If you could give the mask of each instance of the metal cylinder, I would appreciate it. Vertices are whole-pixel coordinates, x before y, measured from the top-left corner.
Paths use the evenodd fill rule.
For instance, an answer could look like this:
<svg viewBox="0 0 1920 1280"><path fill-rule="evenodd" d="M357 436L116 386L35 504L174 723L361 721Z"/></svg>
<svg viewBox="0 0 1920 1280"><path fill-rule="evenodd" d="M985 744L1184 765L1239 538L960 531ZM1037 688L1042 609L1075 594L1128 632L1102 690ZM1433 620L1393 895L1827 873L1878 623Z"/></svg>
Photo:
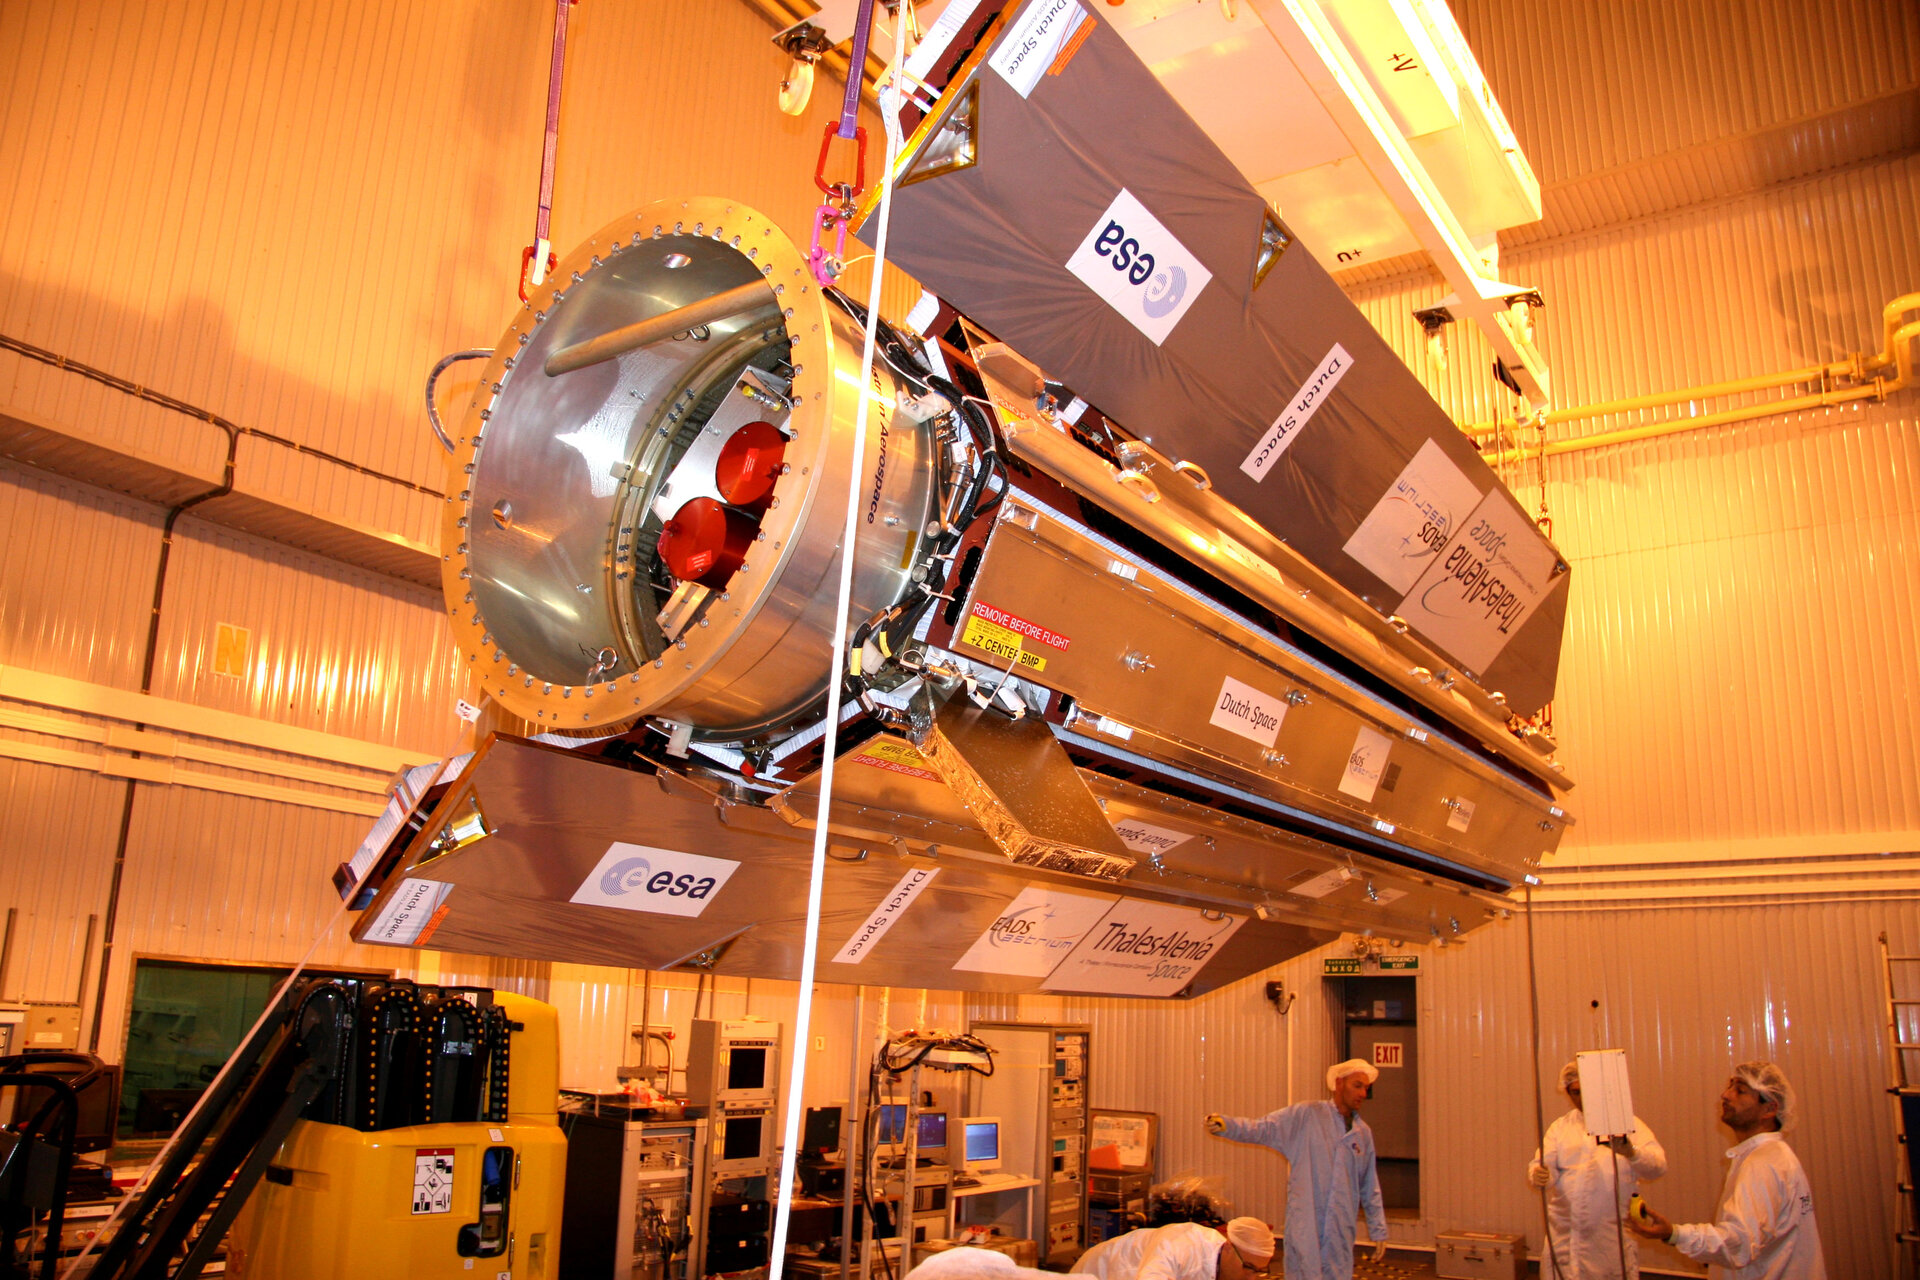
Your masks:
<svg viewBox="0 0 1920 1280"><path fill-rule="evenodd" d="M573 252L507 328L462 424L444 526L443 590L460 652L484 690L516 715L565 729L605 728L648 715L692 726L696 735L735 738L787 728L813 714L825 690L841 527L851 483L866 492L855 549L854 616L883 610L907 592L936 495L929 431L896 407L903 380L881 361L864 390L873 400L865 456L851 456L860 385L860 329L812 278L801 250L764 216L736 202L706 198L656 202L616 221ZM675 514L699 498L729 504L727 522L748 538L738 564L682 580L660 554L660 537ZM744 292L764 292L778 307L737 311L551 378L544 372L551 357L647 319ZM775 459L742 488L741 431L759 458Z"/></svg>

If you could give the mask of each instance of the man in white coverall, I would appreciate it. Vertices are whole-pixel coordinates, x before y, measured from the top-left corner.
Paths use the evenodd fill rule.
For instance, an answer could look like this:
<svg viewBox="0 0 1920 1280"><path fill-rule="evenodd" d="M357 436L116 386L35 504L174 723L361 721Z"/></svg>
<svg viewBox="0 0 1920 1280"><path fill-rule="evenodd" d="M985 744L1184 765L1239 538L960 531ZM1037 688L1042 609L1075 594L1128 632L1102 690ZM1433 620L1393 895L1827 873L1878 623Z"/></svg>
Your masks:
<svg viewBox="0 0 1920 1280"><path fill-rule="evenodd" d="M1333 1096L1327 1101L1293 1104L1254 1121L1211 1114L1205 1120L1206 1131L1232 1140L1268 1145L1289 1161L1288 1202L1284 1233L1285 1274L1289 1280L1352 1280L1357 1213L1364 1211L1375 1247L1373 1261L1385 1258L1387 1228L1377 1176L1373 1135L1357 1111L1379 1073L1374 1066L1357 1058L1330 1066L1326 1079Z"/></svg>
<svg viewBox="0 0 1920 1280"><path fill-rule="evenodd" d="M1096 1245L1080 1257L1071 1273L1093 1276L1101 1280L1244 1280L1265 1275L1276 1249L1272 1230L1260 1220L1243 1216L1226 1223L1225 1234L1197 1223L1180 1223L1131 1231Z"/></svg>
<svg viewBox="0 0 1920 1280"><path fill-rule="evenodd" d="M1548 1189L1547 1211L1554 1265L1561 1280L1619 1280L1624 1251L1627 1277L1638 1276L1637 1241L1629 1236L1622 1240L1627 1207L1640 1179L1655 1180L1666 1173L1666 1155L1655 1137L1636 1115L1631 1134L1615 1137L1610 1144L1600 1142L1586 1132L1577 1062L1568 1062L1561 1072L1560 1083L1574 1107L1547 1128L1543 1147L1528 1165L1528 1179L1534 1186ZM1551 1269L1543 1265L1542 1275L1551 1277Z"/></svg>
<svg viewBox="0 0 1920 1280"><path fill-rule="evenodd" d="M1720 1119L1736 1137L1714 1222L1677 1225L1647 1208L1644 1222L1630 1219L1629 1226L1644 1237L1666 1240L1691 1259L1709 1263L1710 1280L1824 1280L1827 1276L1807 1180L1798 1158L1781 1136L1797 1122L1796 1099L1784 1073L1771 1062L1751 1062L1738 1065L1720 1098Z"/></svg>

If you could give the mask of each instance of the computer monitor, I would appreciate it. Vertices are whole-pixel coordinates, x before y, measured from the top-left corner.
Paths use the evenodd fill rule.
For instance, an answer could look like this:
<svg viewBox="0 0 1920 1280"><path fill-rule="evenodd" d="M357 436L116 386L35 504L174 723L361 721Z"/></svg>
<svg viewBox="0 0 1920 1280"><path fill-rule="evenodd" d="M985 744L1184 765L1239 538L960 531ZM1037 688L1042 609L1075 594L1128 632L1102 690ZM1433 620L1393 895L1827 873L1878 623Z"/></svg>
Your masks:
<svg viewBox="0 0 1920 1280"><path fill-rule="evenodd" d="M85 1078L88 1082L77 1089L74 1140L74 1152L85 1153L106 1150L114 1145L120 1105L122 1066L104 1063L95 1055L56 1050L41 1054L28 1050L20 1069L24 1074L53 1076L70 1085ZM0 1091L0 1124L22 1124L36 1116L51 1103L56 1094L49 1088L23 1086Z"/></svg>
<svg viewBox="0 0 1920 1280"><path fill-rule="evenodd" d="M962 1136L959 1165L965 1172L976 1174L983 1171L997 1170L1001 1164L1000 1141L1000 1120L996 1117L964 1117L961 1121Z"/></svg>
<svg viewBox="0 0 1920 1280"><path fill-rule="evenodd" d="M946 1163L948 1143L948 1114L944 1111L924 1111L919 1114L917 1121L917 1146L916 1155L919 1160Z"/></svg>
<svg viewBox="0 0 1920 1280"><path fill-rule="evenodd" d="M773 1168L772 1152L775 1121L771 1110L759 1111L729 1111L717 1113L709 1119L714 1148L710 1171L721 1176L763 1176Z"/></svg>
<svg viewBox="0 0 1920 1280"><path fill-rule="evenodd" d="M753 1092L769 1090L774 1087L771 1080L772 1050L763 1046L732 1046L726 1056L724 1089L729 1092Z"/></svg>
<svg viewBox="0 0 1920 1280"><path fill-rule="evenodd" d="M895 1102L889 1101L878 1105L879 1123L875 1141L879 1144L903 1144L905 1140L905 1129L908 1106L905 1101Z"/></svg>
<svg viewBox="0 0 1920 1280"><path fill-rule="evenodd" d="M805 1115L801 1145L802 1155L819 1157L841 1150L841 1129L843 1114L843 1104L836 1103L826 1106L807 1108Z"/></svg>

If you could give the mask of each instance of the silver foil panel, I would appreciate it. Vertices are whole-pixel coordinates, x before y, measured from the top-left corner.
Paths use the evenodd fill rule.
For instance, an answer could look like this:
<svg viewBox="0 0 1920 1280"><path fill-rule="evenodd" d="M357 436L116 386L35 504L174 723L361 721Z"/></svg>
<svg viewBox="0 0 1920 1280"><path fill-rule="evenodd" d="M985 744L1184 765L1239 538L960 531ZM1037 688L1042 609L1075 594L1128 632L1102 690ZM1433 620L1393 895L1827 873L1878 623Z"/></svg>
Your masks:
<svg viewBox="0 0 1920 1280"><path fill-rule="evenodd" d="M1552 698L1566 609L1565 563L1526 517L1476 451L1378 333L1092 5L1009 4L990 37L949 83L901 157L899 174L914 175L949 114L965 101L973 112L977 162L895 187L888 252L898 266L1168 457L1201 468L1217 491L1382 615L1400 617L1485 688L1504 692L1514 710L1527 714ZM1037 80L1014 67L1016 49L1052 20L1081 23ZM871 239L878 221L869 217L859 234Z"/></svg>

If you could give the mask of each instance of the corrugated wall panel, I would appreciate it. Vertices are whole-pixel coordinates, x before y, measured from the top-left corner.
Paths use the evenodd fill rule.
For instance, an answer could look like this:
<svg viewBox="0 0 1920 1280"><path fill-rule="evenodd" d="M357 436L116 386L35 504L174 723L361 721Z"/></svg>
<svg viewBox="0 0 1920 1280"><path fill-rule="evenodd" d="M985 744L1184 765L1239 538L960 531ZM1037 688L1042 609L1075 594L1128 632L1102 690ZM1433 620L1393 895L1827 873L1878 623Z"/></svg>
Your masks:
<svg viewBox="0 0 1920 1280"><path fill-rule="evenodd" d="M340 0L283 10L226 0L171 0L132 12L112 4L11 3L0 16L0 81L14 86L0 112L0 163L14 179L0 226L0 332L110 371L233 419L429 487L442 483L443 458L420 417L419 392L428 368L447 351L492 344L511 312L521 250L533 240L553 9L509 0L400 8ZM552 240L560 253L637 203L674 194L734 194L804 239L817 194L810 183L821 132L839 100L826 81L804 118L779 114L774 97L786 64L765 23L742 4L653 1L580 7L572 13ZM48 368L15 361L13 404L137 453L196 457L208 427L174 414L156 430L136 419L128 399Z"/></svg>
<svg viewBox="0 0 1920 1280"><path fill-rule="evenodd" d="M642 1062L640 1047L629 1040L628 1029L641 1026L643 1004L651 1000L650 1025L672 1031L675 1071L684 1067L692 1019L757 1017L782 1024L782 1081L791 1071L797 1011L797 983L724 977L700 990L698 974L651 974L599 966L554 965L550 997L561 1013L563 1051L562 1086L590 1091L616 1091L618 1067ZM818 984L813 997L805 1095L811 1104L847 1099L851 1063L869 1062L884 1028L958 1028L966 1021L960 998L954 994L868 987L855 1024L856 988L835 984ZM685 1082L676 1074L676 1088Z"/></svg>
<svg viewBox="0 0 1920 1280"><path fill-rule="evenodd" d="M1610 1047L1628 1050L1637 1110L1659 1136L1671 1161L1668 1178L1648 1186L1649 1200L1678 1221L1709 1218L1717 1199L1729 1139L1716 1125L1717 1098L1733 1063L1754 1058L1778 1060L1795 1084L1805 1119L1791 1139L1809 1173L1831 1275L1894 1275L1895 1146L1885 1085L1886 1050L1876 936L1888 930L1897 954L1920 954L1920 901L1800 901L1765 897L1747 904L1615 910L1543 907L1536 916L1544 1114L1548 1122L1567 1108L1555 1087L1560 1065L1580 1049ZM1216 1178L1237 1209L1278 1221L1284 1218L1286 1166L1274 1153L1204 1137L1199 1122L1208 1111L1256 1115L1286 1103L1289 1063L1295 1101L1325 1097L1323 1069L1345 1052L1331 1040L1337 1002L1313 953L1267 972L1300 996L1285 1020L1262 998L1260 977L1189 1002L969 1000L974 1019L1085 1021L1094 1027L1093 1104L1153 1111L1162 1117L1160 1176L1200 1173ZM1516 918L1475 932L1464 947L1422 953L1419 1001L1422 1203L1418 1218L1393 1220L1394 1239L1422 1242L1450 1229L1521 1232L1536 1249L1542 1240L1537 1198L1523 1178L1538 1136L1530 1039L1524 919ZM1646 1264L1698 1272L1670 1249L1649 1247Z"/></svg>
<svg viewBox="0 0 1920 1280"><path fill-rule="evenodd" d="M1884 1085L1886 1053L1876 935L1889 931L1897 954L1920 954L1920 900L1804 901L1770 897L1762 883L1751 902L1624 909L1542 908L1536 916L1545 1119L1566 1109L1554 1087L1560 1064L1580 1048L1619 1047L1630 1053L1637 1108L1666 1146L1672 1171L1648 1196L1677 1219L1707 1218L1717 1198L1727 1138L1715 1125L1717 1095L1732 1064L1752 1057L1778 1060L1796 1084L1805 1120L1792 1139L1809 1173L1833 1275L1892 1275L1894 1140ZM1092 1104L1153 1111L1162 1117L1160 1175L1213 1177L1238 1210L1280 1221L1285 1212L1286 1163L1269 1151L1206 1138L1199 1122L1210 1111L1257 1116L1284 1103L1324 1097L1323 1069L1345 1052L1332 1038L1336 1006L1316 952L1189 1003L1036 997L965 997L968 1021L1085 1022L1093 1027ZM1419 995L1423 1201L1418 1218L1394 1220L1394 1239L1420 1242L1445 1229L1518 1231L1540 1244L1537 1202L1522 1176L1537 1137L1523 917L1475 932L1465 947L1423 952ZM625 1026L639 1020L639 983L625 990L622 971L555 966L554 997L583 1046L569 1055L568 1084L609 1089ZM815 997L815 1032L830 1042L809 1073L808 1102L844 1098L849 990L823 986ZM685 975L654 975L654 1019L685 1035L695 980ZM754 983L751 1013L792 1025L792 984ZM722 1018L748 1013L743 980L723 979L704 1007ZM1262 981L1276 978L1298 997L1285 1018L1263 998ZM887 1022L911 1025L919 993L894 990ZM870 989L864 1031L870 1036L880 1016L881 989ZM1650 1249L1648 1264L1689 1269L1676 1254ZM956 997L934 993L927 1020L934 1024Z"/></svg>
<svg viewBox="0 0 1920 1280"><path fill-rule="evenodd" d="M0 664L123 687L138 688L159 541L160 515L152 506L37 471L0 463L0 620Z"/></svg>
<svg viewBox="0 0 1920 1280"><path fill-rule="evenodd" d="M1709 909L1540 911L1536 923L1541 985L1542 1071L1550 1089L1560 1064L1580 1048L1619 1047L1630 1053L1636 1109L1660 1137L1669 1155L1670 1175L1647 1191L1650 1200L1674 1218L1704 1219L1715 1204L1728 1139L1715 1124L1717 1095L1733 1063L1754 1058L1778 1060L1796 1085L1805 1119L1790 1139L1808 1171L1832 1275L1894 1275L1895 1148L1886 1084L1886 1051L1876 936L1884 929L1904 954L1920 944L1920 903L1889 900L1873 902L1762 903ZM1520 1177L1534 1135L1526 1035L1524 933L1519 920L1476 934L1468 947L1432 957L1423 994L1423 1157L1446 1170L1424 1215L1437 1226L1490 1224L1540 1237L1537 1204ZM1491 992L1506 1043L1483 1055L1474 1038L1479 1005ZM1642 1257L1657 1266L1681 1265L1672 1251L1653 1247Z"/></svg>
<svg viewBox="0 0 1920 1280"><path fill-rule="evenodd" d="M1627 846L1884 833L1909 842L1920 827L1920 792L1910 718L1901 711L1918 693L1911 668L1913 593L1906 557L1920 537L1920 494L1914 479L1918 409L1911 392L1882 404L1819 410L1547 460L1556 539L1574 561L1576 599L1556 718L1572 771L1584 782L1568 853ZM1919 280L1920 164L1910 157L1574 242L1553 253L1516 253L1510 264L1556 300L1542 322L1565 404L1586 403L1832 360L1879 343L1881 305ZM1555 429L1549 438L1658 418L1659 411Z"/></svg>
<svg viewBox="0 0 1920 1280"><path fill-rule="evenodd" d="M127 782L84 771L10 759L0 759L0 870L0 927L9 908L15 910L13 943L0 1000L74 1001L85 962L87 916L103 912ZM97 962L90 967L90 982L97 980Z"/></svg>
<svg viewBox="0 0 1920 1280"><path fill-rule="evenodd" d="M439 594L188 517L176 526L153 692L160 696L345 736L445 753L456 748L461 727L453 709L462 689L463 667L448 641ZM252 635L246 678L218 674L213 663L220 623L246 628Z"/></svg>
<svg viewBox="0 0 1920 1280"><path fill-rule="evenodd" d="M142 783L137 788L113 962L101 1025L101 1052L117 1061L121 1052L132 958L141 954L265 963L293 963L313 948L313 962L385 969L406 968L407 952L352 944L347 932L348 920L329 881L332 870L365 834L364 818L191 789Z"/></svg>
<svg viewBox="0 0 1920 1280"><path fill-rule="evenodd" d="M1187 1002L1036 997L968 997L970 1021L1083 1022L1092 1026L1091 1104L1098 1107L1152 1111L1160 1116L1159 1178L1199 1176L1213 1180L1238 1210L1279 1222L1284 1215L1285 1161L1267 1149L1223 1142L1205 1135L1201 1122L1209 1112L1246 1116L1263 1115L1293 1099L1315 1098L1324 1094L1322 1074L1331 1060L1331 1014L1319 996L1318 953ZM1265 980L1278 980L1301 997L1285 1017L1264 998Z"/></svg>
<svg viewBox="0 0 1920 1280"><path fill-rule="evenodd" d="M0 656L0 665L137 688L158 543L159 515L145 504L39 472L0 463ZM127 782L94 773L8 758L0 766L0 914L15 909L15 937L1 998L72 1001L82 974L88 915L103 915ZM8 730L9 740L51 742L42 735Z"/></svg>
<svg viewBox="0 0 1920 1280"><path fill-rule="evenodd" d="M1519 0L1455 0L1455 16L1535 169L1547 187L1716 140L1735 139L1911 89L1920 82L1920 13L1910 4L1860 0L1821 5L1799 0L1746 0L1709 6L1591 0L1542 6Z"/></svg>
<svg viewBox="0 0 1920 1280"><path fill-rule="evenodd" d="M1809 411L1548 459L1509 467L1508 480L1529 509L1546 499L1556 540L1575 566L1555 725L1575 788L1569 806L1579 819L1562 846L1561 862L1825 853L1920 845L1920 746L1908 708L1920 694L1911 654L1917 618L1910 559L1920 541L1920 405L1911 389L1885 402ZM1504 274L1543 288L1549 306L1534 319L1563 407L1831 362L1880 343L1882 305L1920 283L1920 158L1909 156L1508 254ZM1453 324L1447 370L1434 367L1411 312L1437 300L1435 283L1421 277L1367 287L1358 300L1371 319L1460 422L1512 413L1514 400L1489 388L1484 344ZM1551 427L1548 440L1730 407L1720 401Z"/></svg>

